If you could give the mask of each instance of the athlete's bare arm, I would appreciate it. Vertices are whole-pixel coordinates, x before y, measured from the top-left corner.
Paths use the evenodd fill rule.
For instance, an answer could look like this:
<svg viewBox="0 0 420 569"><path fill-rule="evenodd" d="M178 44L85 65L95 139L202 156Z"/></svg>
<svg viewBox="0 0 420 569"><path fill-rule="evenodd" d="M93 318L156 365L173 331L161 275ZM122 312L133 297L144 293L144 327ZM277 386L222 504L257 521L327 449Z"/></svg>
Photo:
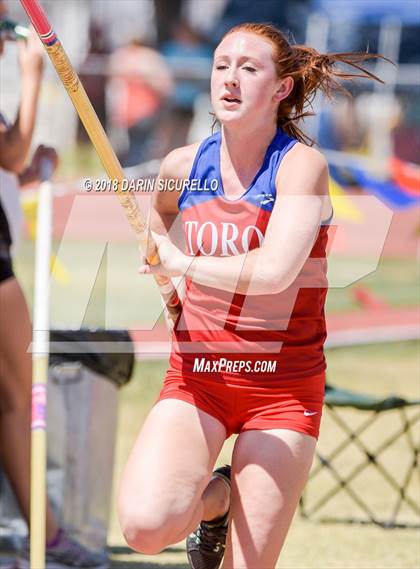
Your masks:
<svg viewBox="0 0 420 569"><path fill-rule="evenodd" d="M328 165L323 155L315 149L298 142L285 156L280 166L276 180L277 198L266 232L259 260L259 266L254 270L259 271L261 266L263 278L267 279L268 286L280 287L280 291L286 289L297 277L309 255L318 234L321 222L330 216L332 209L328 187Z"/></svg>
<svg viewBox="0 0 420 569"><path fill-rule="evenodd" d="M331 208L328 192L328 168L324 156L316 150L301 144L296 144L285 157L281 164L276 181L277 197L267 229L263 245L245 254L228 257L197 257L191 264L191 258L181 254L168 242L160 239L159 248L165 274L181 274L189 276L197 283L227 291L251 294L273 294L285 290L294 280L302 268L315 242L321 221L329 216ZM150 272L154 272L159 268L154 266Z"/></svg>
<svg viewBox="0 0 420 569"><path fill-rule="evenodd" d="M36 34L33 31L26 42L18 42L19 56L19 63L21 75L21 89L22 93L18 111L14 124L10 128L0 125L0 167L12 172L19 173L23 170L30 147L35 123L37 105L43 68L43 48Z"/></svg>
<svg viewBox="0 0 420 569"><path fill-rule="evenodd" d="M166 235L179 249L184 250L182 223L178 208L178 201L181 194L177 191L158 191L160 181L171 180L183 180L188 179L199 144L194 144L176 149L169 153L162 162L153 193L150 216L150 229L157 234ZM172 278L181 299L185 296L185 282L182 276ZM166 312L166 321L168 329L172 330L173 322Z"/></svg>
<svg viewBox="0 0 420 569"><path fill-rule="evenodd" d="M199 144L194 144L171 151L162 162L153 193L150 223L151 229L157 233L165 235L168 234L173 241L178 244L180 239L180 222L177 223L178 209L178 201L180 197L180 192L176 191L159 191L160 183L166 180L184 180L188 179Z"/></svg>

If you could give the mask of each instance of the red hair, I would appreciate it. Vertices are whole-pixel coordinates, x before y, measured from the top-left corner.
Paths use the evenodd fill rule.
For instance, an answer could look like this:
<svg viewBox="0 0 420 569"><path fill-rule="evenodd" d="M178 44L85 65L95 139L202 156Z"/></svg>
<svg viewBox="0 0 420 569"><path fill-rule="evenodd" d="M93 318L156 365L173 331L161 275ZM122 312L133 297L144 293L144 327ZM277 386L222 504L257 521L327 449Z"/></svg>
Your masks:
<svg viewBox="0 0 420 569"><path fill-rule="evenodd" d="M301 119L314 114L306 110L311 104L318 90L322 91L330 98L335 90L345 91L340 81L358 78L368 78L383 83L378 77L363 68L360 64L366 60L376 58L386 59L379 55L364 53L338 53L322 54L310 47L303 45L291 45L283 33L271 24L255 23L243 23L232 28L225 34L224 38L236 32L252 33L269 41L273 46L273 59L277 69L278 77L292 77L294 81L294 86L288 97L279 104L277 116L277 126L291 136L302 142L313 143L299 128L296 123ZM336 69L336 63L344 64L353 68L356 72L347 72Z"/></svg>

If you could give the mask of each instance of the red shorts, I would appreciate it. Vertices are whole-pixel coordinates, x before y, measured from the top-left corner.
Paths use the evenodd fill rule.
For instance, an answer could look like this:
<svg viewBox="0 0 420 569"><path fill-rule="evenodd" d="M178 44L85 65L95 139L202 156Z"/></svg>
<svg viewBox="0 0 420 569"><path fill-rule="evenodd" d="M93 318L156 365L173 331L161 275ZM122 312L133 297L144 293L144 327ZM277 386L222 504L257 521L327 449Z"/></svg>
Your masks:
<svg viewBox="0 0 420 569"><path fill-rule="evenodd" d="M226 438L233 434L249 430L288 429L307 434L318 439L325 387L325 372L303 379L283 380L281 387L257 387L250 385L242 385L198 378L185 377L179 371L168 369L158 400L169 399L178 399L191 404L214 417L224 425L227 433Z"/></svg>

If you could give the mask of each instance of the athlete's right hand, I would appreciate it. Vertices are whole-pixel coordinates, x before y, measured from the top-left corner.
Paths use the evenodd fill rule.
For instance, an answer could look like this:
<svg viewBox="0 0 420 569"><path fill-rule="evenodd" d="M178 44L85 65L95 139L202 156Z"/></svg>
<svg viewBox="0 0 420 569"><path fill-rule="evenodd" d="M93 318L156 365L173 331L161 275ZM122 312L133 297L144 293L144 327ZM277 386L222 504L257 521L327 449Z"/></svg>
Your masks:
<svg viewBox="0 0 420 569"><path fill-rule="evenodd" d="M149 265L142 252L140 260L141 264L138 270L138 274L158 274L166 276L170 278L185 275L188 268L192 260L173 244L168 237L152 231L150 232L155 242L160 259L160 263L156 265Z"/></svg>

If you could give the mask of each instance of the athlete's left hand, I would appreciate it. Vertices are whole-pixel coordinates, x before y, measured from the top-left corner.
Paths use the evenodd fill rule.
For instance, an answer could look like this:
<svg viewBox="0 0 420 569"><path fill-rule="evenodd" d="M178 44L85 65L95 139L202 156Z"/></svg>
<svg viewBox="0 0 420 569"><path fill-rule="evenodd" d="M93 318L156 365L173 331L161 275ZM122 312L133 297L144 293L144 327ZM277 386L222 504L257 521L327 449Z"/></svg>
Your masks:
<svg viewBox="0 0 420 569"><path fill-rule="evenodd" d="M141 264L138 270L138 274L158 274L165 275L169 277L183 276L191 262L191 258L186 255L172 243L168 237L151 231L152 236L156 244L160 259L160 263L156 265L152 265L148 264L144 254L141 254Z"/></svg>

